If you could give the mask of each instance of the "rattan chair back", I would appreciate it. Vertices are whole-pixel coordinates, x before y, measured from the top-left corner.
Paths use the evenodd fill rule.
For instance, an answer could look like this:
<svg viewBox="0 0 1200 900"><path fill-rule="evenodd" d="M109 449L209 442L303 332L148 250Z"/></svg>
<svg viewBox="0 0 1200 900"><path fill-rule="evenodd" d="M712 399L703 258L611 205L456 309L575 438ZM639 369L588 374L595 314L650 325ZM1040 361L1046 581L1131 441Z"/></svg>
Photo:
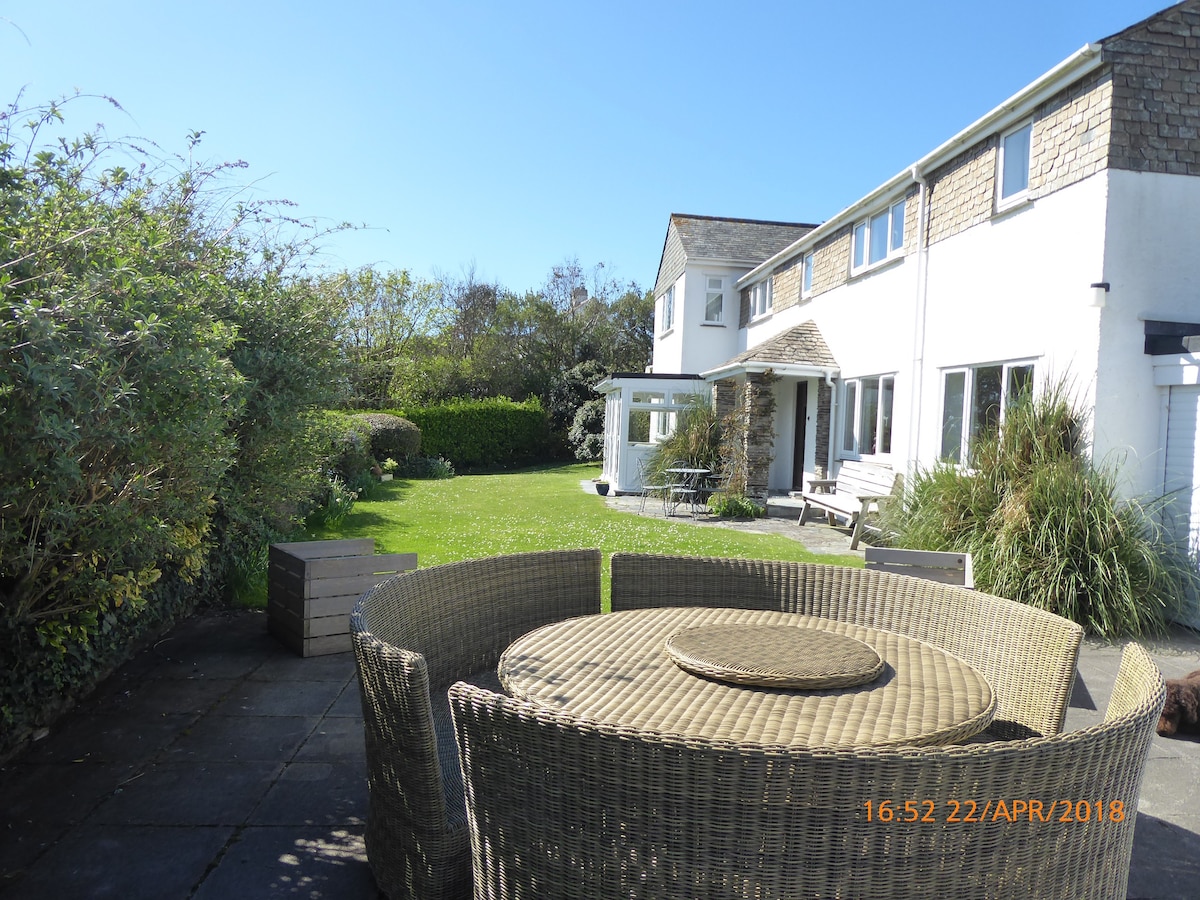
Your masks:
<svg viewBox="0 0 1200 900"><path fill-rule="evenodd" d="M446 693L449 683L481 673L483 682L494 681L498 655L518 636L552 621L600 612L600 551L584 550L520 554L461 562L410 571L383 582L360 597L351 618L351 631L362 696L369 793L366 849L378 887L391 898L463 898L471 895L470 858L462 784Z"/></svg>
<svg viewBox="0 0 1200 900"><path fill-rule="evenodd" d="M539 897L634 898L754 898L811 897L877 900L937 895L956 898L1088 897L1097 900L1124 900L1142 772L1164 695L1162 677L1142 648L1131 644L1125 651L1106 720L1082 731L1002 743L885 750L801 751L717 741L687 740L592 723L464 683L454 684L449 693L464 774L478 897L499 900Z"/></svg>
<svg viewBox="0 0 1200 900"><path fill-rule="evenodd" d="M930 643L961 658L987 677L997 699L996 718L986 734L996 740L1054 734L1062 729L1073 684L1083 630L1074 622L1027 605L964 588L886 572L839 566L771 561L617 553L611 558L612 610L678 606L722 606L789 611L893 631Z"/></svg>

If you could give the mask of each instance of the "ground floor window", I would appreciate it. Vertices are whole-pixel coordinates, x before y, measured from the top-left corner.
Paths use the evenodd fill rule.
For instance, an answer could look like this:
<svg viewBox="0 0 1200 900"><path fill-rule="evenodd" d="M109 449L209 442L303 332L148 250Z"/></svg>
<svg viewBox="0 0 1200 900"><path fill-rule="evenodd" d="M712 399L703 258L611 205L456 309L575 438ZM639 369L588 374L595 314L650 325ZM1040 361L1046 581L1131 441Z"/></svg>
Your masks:
<svg viewBox="0 0 1200 900"><path fill-rule="evenodd" d="M651 443L667 438L673 433L679 413L690 407L706 402L706 398L701 394L690 392L634 391L632 395L629 414L628 442L633 443Z"/></svg>
<svg viewBox="0 0 1200 900"><path fill-rule="evenodd" d="M842 407L843 414L842 425L841 451L844 456L891 454L894 395L894 374L854 379L848 379L843 382Z"/></svg>
<svg viewBox="0 0 1200 900"><path fill-rule="evenodd" d="M968 458L971 444L984 431L1000 427L1004 411L1019 398L1028 395L1032 389L1034 366L1031 361L1001 363L947 370L943 374L943 392L940 458L959 464Z"/></svg>

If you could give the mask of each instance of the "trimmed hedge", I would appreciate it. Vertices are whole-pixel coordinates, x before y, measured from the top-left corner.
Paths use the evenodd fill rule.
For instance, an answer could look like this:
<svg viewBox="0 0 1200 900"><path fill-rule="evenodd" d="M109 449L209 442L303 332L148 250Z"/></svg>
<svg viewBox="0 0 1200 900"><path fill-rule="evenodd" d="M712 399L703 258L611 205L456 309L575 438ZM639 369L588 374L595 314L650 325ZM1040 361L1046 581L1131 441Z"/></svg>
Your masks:
<svg viewBox="0 0 1200 900"><path fill-rule="evenodd" d="M389 457L399 461L416 455L421 445L422 434L417 425L402 417L388 413L376 412L356 415L355 419L366 423L370 431L370 449L376 460L382 462Z"/></svg>
<svg viewBox="0 0 1200 900"><path fill-rule="evenodd" d="M420 429L422 454L429 457L445 457L459 471L513 468L548 459L552 455L548 415L535 397L520 404L505 397L480 400L458 400L432 406L408 409L394 412L412 422Z"/></svg>

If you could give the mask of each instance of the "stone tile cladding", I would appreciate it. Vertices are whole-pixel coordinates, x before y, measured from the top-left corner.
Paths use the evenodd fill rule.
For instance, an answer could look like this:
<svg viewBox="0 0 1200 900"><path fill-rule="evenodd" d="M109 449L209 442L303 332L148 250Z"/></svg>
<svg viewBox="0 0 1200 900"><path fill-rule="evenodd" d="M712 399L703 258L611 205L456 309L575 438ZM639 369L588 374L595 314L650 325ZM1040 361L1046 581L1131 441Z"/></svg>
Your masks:
<svg viewBox="0 0 1200 900"><path fill-rule="evenodd" d="M773 273L773 307L776 311L799 305L801 298L802 257L797 257L780 265Z"/></svg>
<svg viewBox="0 0 1200 900"><path fill-rule="evenodd" d="M675 222L670 221L654 290L657 297L683 273L686 261L685 253L681 237Z"/></svg>
<svg viewBox="0 0 1200 900"><path fill-rule="evenodd" d="M1111 65L1113 114L1109 166L1113 168L1156 173L1200 175L1200 2L1188 2L1167 10L1103 42L1103 59Z"/></svg>
<svg viewBox="0 0 1200 900"><path fill-rule="evenodd" d="M996 138L994 134L971 148L928 176L928 210L927 233L931 244L988 220L994 212L994 189L996 162Z"/></svg>
<svg viewBox="0 0 1200 900"><path fill-rule="evenodd" d="M1039 108L1034 125L1031 145L1030 192L1035 199L1091 176L1105 167L1107 163L1112 119L1112 80L1109 72L1101 70L1054 97Z"/></svg>

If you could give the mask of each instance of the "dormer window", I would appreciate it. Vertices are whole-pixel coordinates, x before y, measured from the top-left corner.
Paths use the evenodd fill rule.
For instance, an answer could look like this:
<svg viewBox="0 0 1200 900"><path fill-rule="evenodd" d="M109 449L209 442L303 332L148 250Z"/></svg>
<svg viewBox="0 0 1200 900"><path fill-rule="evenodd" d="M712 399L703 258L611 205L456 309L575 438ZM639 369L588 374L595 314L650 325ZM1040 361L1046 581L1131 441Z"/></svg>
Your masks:
<svg viewBox="0 0 1200 900"><path fill-rule="evenodd" d="M901 200L855 224L852 237L852 273L867 269L902 253L904 244L905 200Z"/></svg>

